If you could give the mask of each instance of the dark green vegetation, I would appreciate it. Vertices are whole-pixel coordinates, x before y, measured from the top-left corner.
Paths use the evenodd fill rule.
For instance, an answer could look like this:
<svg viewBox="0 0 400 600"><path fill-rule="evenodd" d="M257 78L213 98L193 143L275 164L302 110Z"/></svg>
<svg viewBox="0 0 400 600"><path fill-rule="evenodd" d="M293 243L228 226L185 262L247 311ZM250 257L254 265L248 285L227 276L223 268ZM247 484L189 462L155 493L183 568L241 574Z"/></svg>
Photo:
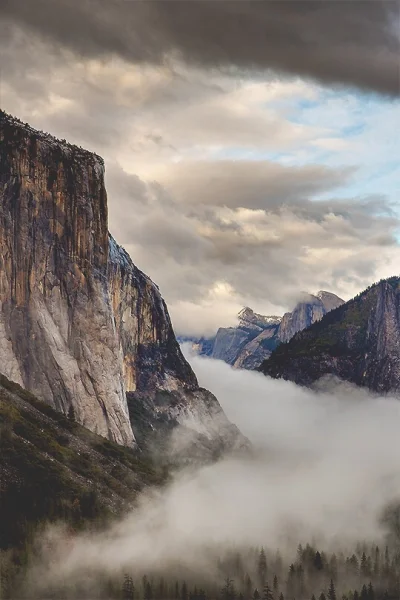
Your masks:
<svg viewBox="0 0 400 600"><path fill-rule="evenodd" d="M294 562L287 563L278 551L271 553L263 549L251 549L245 552L232 551L219 558L215 567L220 584L203 577L196 583L192 578L176 581L161 576L153 577L146 575L139 580L132 575L126 573L114 598L138 598L160 600L166 599L183 600L314 600L398 600L400 596L400 553L391 551L388 547L382 549L375 545L369 548L365 545L360 545L347 557L343 554L327 554L308 544L304 547L299 544Z"/></svg>
<svg viewBox="0 0 400 600"><path fill-rule="evenodd" d="M278 552L255 548L240 551L232 550L210 560L208 569L202 568L203 559L199 560L199 564L194 563L190 570L185 570L181 567L164 569L161 564L157 572L139 573L133 567L113 577L94 573L90 581L86 578L63 583L41 591L41 598L81 600L85 598L111 600L296 600L400 600L400 552L388 547L371 546L360 544L348 555L341 553L326 553L308 544L304 547L300 544L291 559L287 560Z"/></svg>
<svg viewBox="0 0 400 600"><path fill-rule="evenodd" d="M400 277L392 277L371 286L353 299L328 313L319 321L294 336L289 342L281 344L259 368L263 373L275 378L281 377L308 386L324 375L333 375L356 384L365 386L375 391L386 392L400 388L399 368Z"/></svg>
<svg viewBox="0 0 400 600"><path fill-rule="evenodd" d="M0 546L2 557L2 593L6 596L12 587L15 575L28 561L32 541L35 535L45 524L62 520L70 526L72 531L101 527L130 507L137 494L144 486L161 484L166 480L165 469L155 466L149 458L127 448L115 444L91 432L74 421L74 415L70 414L68 418L40 401L19 386L0 376L1 514Z"/></svg>

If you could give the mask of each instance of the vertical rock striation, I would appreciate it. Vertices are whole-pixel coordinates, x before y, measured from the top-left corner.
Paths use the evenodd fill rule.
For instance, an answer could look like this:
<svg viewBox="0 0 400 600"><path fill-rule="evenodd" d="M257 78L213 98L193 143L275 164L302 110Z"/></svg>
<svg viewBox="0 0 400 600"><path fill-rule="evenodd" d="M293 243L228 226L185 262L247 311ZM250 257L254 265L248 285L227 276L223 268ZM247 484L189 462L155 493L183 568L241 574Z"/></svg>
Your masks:
<svg viewBox="0 0 400 600"><path fill-rule="evenodd" d="M198 395L194 408L203 416L205 402L193 371L183 357L174 335L166 306L156 285L134 266L126 252L109 236L103 160L96 155L37 131L0 111L0 371L9 378L21 384L58 410L67 414L71 408L79 422L99 434L125 445L135 445L135 438L130 420L126 393L134 394L136 400L151 402L159 391L179 393L181 406L185 404L185 392ZM234 445L241 436L236 428L229 423L215 398L210 394L214 410L218 411L231 435L226 437L226 445ZM180 421L175 410L174 419Z"/></svg>
<svg viewBox="0 0 400 600"><path fill-rule="evenodd" d="M1 320L2 372L36 394L57 409L66 413L72 405L77 419L85 426L122 444L132 444L134 440L125 399L125 388L120 366L120 354L107 282L108 257L107 201L104 183L104 166L100 157L36 131L1 113L0 188L1 201L0 212L0 288Z"/></svg>

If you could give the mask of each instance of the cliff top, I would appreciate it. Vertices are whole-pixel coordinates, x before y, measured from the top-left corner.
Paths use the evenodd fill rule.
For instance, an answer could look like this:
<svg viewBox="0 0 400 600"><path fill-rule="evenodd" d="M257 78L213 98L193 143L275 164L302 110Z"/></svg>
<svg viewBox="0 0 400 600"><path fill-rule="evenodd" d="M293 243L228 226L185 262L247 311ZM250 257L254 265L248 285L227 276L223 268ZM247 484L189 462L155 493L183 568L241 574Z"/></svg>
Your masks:
<svg viewBox="0 0 400 600"><path fill-rule="evenodd" d="M0 136L3 140L5 137L10 138L10 132L20 132L22 135L40 142L44 146L48 147L49 150L53 150L57 147L63 154L78 161L82 160L86 162L90 161L96 168L97 165L99 169L104 170L104 159L97 154L81 147L70 143L63 139L59 139L48 133L35 129L28 124L0 109Z"/></svg>

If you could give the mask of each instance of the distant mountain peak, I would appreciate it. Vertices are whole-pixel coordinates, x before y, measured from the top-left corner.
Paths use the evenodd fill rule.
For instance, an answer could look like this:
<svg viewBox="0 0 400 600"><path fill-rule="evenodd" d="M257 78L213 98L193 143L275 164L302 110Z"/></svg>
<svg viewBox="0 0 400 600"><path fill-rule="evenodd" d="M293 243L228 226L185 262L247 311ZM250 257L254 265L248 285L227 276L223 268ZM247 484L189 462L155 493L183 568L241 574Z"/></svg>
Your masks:
<svg viewBox="0 0 400 600"><path fill-rule="evenodd" d="M282 318L278 316L267 316L256 313L249 307L244 307L238 314L238 318L240 325L255 325L263 328L263 327L275 324L279 324Z"/></svg>
<svg viewBox="0 0 400 600"><path fill-rule="evenodd" d="M320 290L317 294L317 296L321 301L324 305L327 311L328 312L336 308L346 302L335 294L324 290Z"/></svg>

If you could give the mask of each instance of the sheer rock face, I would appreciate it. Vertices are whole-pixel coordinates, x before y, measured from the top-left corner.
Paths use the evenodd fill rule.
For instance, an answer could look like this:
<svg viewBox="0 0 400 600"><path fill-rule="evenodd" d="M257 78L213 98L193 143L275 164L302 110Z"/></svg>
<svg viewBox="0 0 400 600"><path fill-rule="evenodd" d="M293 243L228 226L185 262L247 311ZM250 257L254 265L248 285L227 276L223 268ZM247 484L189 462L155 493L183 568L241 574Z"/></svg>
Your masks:
<svg viewBox="0 0 400 600"><path fill-rule="evenodd" d="M240 326L236 328L232 327L230 328L219 328L215 339L211 355L212 358L225 361L229 364L233 365L240 351L245 345L249 338L249 332L241 329Z"/></svg>
<svg viewBox="0 0 400 600"><path fill-rule="evenodd" d="M368 388L378 392L399 392L400 388L400 277L392 277L373 286L354 299L342 305L325 316L321 320L304 331L297 333L288 343L277 348L268 361L262 364L260 370L273 377L280 377L305 385L311 385L323 376L333 376Z"/></svg>
<svg viewBox="0 0 400 600"><path fill-rule="evenodd" d="M1 197L0 258L1 346L6 348L1 369L3 374L21 384L65 414L73 406L76 417L83 425L122 444L134 444L125 397L125 388L120 366L120 353L107 282L108 252L107 202L103 176L104 170L102 160L95 155L40 134L32 129L8 118L3 114L1 118Z"/></svg>
<svg viewBox="0 0 400 600"><path fill-rule="evenodd" d="M277 334L278 326L270 326L262 331L262 332L249 342L248 342L240 352L234 363L234 368L256 369L271 353L277 344Z"/></svg>
<svg viewBox="0 0 400 600"><path fill-rule="evenodd" d="M309 326L313 323L321 319L326 312L323 302L316 296L310 295L302 301L298 303L293 311L284 314L278 333L279 342L286 342L292 338L297 332L302 330Z"/></svg>
<svg viewBox="0 0 400 600"><path fill-rule="evenodd" d="M276 333L280 324L281 318L276 316L266 316L256 313L247 306L238 315L238 327L222 328L219 329L211 345L209 340L202 340L198 342L199 346L199 353L208 355L213 358L222 360L235 367L246 368L253 368L253 365L258 366L266 356L268 344L265 343L266 340L271 340ZM276 344L271 342L273 349Z"/></svg>
<svg viewBox="0 0 400 600"><path fill-rule="evenodd" d="M159 390L197 393L198 406L203 402L195 375L181 353L173 332L167 309L155 284L135 267L127 254L109 235L107 225L107 199L104 184L104 165L100 157L39 132L0 111L0 372L27 388L59 411L66 413L73 407L76 419L91 430L124 445L135 445L126 396L127 391L151 401ZM232 428L233 436L240 434L228 421L214 397L215 408Z"/></svg>
<svg viewBox="0 0 400 600"><path fill-rule="evenodd" d="M296 306L294 310L290 313L285 313L282 319L278 333L279 342L287 342L299 331L305 329L315 322L320 320L328 312L344 303L342 299L332 293L324 291L320 291L316 296L312 295L308 295L300 302Z"/></svg>
<svg viewBox="0 0 400 600"><path fill-rule="evenodd" d="M197 388L197 380L192 370L182 355L174 334L167 308L157 286L135 266L126 251L110 236L108 281L118 339L123 360L123 376L127 392L147 393L158 388L173 391L182 386L188 389Z"/></svg>

